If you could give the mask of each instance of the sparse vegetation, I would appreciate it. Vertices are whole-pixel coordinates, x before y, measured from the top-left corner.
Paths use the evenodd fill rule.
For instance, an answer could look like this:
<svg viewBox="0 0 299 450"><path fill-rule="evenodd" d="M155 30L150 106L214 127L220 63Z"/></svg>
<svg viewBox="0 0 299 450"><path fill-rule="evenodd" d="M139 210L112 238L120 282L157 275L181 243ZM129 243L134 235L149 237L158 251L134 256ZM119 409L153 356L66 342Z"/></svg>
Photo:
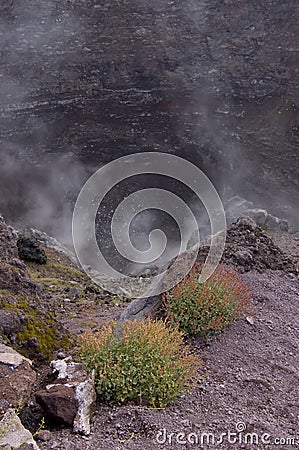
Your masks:
<svg viewBox="0 0 299 450"><path fill-rule="evenodd" d="M22 330L15 334L15 348L25 355L31 358L37 356L43 357L47 359L52 357L54 351L60 348L69 349L71 346L71 341L70 336L58 329L58 324L54 317L51 313L47 313L43 311L31 306L24 295L17 296L13 296L11 302L3 300L0 294L0 308L4 310L12 310L22 315L24 322ZM5 341L7 340L5 335L2 330L1 335Z"/></svg>
<svg viewBox="0 0 299 450"><path fill-rule="evenodd" d="M167 327L163 321L155 321L149 319L139 322L126 322L122 325L120 337L115 338L116 323L112 322L106 325L96 335L89 332L85 333L80 339L79 360L85 364L89 370L95 369L97 391L101 399L105 401L116 401L121 403L131 400L140 402L148 402L151 407L164 407L172 400L180 395L188 386L198 367L198 359L189 353L188 347L184 346L182 333L177 330L173 330Z"/></svg>
<svg viewBox="0 0 299 450"><path fill-rule="evenodd" d="M85 273L74 267L69 266L62 264L52 262L48 262L45 266L41 266L35 263L27 263L28 273L30 274L31 278L38 282L43 279L54 279L58 280L71 279L80 282L85 281L89 281L89 279Z"/></svg>
<svg viewBox="0 0 299 450"><path fill-rule="evenodd" d="M215 335L221 332L229 325L242 315L248 306L250 298L250 292L248 287L242 282L240 277L234 269L225 267L224 265L218 267L211 277L204 283L198 283L198 275L200 271L200 266L195 265L189 274L183 280L183 281L163 296L163 301L166 313L166 320L168 324L174 327L178 327L184 334L195 334L203 336Z"/></svg>

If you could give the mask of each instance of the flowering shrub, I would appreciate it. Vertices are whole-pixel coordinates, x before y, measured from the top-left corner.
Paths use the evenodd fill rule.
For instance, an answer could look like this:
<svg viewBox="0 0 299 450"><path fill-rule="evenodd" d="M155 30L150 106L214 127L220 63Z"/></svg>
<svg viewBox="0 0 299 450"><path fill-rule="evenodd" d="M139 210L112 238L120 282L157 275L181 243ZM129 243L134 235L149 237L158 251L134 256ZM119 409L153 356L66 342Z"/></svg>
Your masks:
<svg viewBox="0 0 299 450"><path fill-rule="evenodd" d="M215 335L221 332L230 324L242 315L247 308L250 298L250 290L242 281L240 277L234 269L228 269L224 265L220 265L206 282L202 283L198 283L198 275L200 271L200 265L195 265L188 275L176 286L170 291L163 295L163 301L165 308L166 320L171 326L175 327L187 334L197 334L203 336Z"/></svg>
<svg viewBox="0 0 299 450"><path fill-rule="evenodd" d="M198 360L194 355L189 354L188 347L184 346L182 333L177 330L168 328L163 321L147 319L139 322L133 321L127 321L122 325L120 338L115 337L116 322L105 325L101 331L95 334L89 332L82 335L80 339L79 354L79 360L85 364L89 370L95 369L97 393L103 401L115 401L124 402L130 400L142 402L146 401L153 407L164 407L173 399L181 394L186 389L197 370Z"/></svg>

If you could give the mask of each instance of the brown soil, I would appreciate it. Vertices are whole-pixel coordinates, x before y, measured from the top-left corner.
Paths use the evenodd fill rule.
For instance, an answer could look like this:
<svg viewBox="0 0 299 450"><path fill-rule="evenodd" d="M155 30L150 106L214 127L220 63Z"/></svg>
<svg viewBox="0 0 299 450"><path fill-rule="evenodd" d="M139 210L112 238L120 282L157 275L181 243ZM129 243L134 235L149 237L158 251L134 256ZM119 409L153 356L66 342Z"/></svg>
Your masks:
<svg viewBox="0 0 299 450"><path fill-rule="evenodd" d="M92 433L87 439L73 434L70 429L53 429L50 441L46 443L38 442L41 450L55 449L60 450L104 450L112 448L116 450L182 449L200 448L205 449L274 449L296 448L293 443L285 444L286 440L293 437L299 445L298 425L299 411L298 398L299 360L298 281L295 274L280 270L267 269L261 273L252 269L241 276L252 286L254 311L249 318L237 322L218 338L205 342L198 338L190 338L189 342L201 361L196 383L190 391L165 409L153 409L135 406L116 406L98 405L92 423ZM94 328L108 318L116 318L125 305L95 303L90 297L82 307L78 306L75 317L69 319L69 313L65 315L65 326L73 332L80 332L92 324ZM273 236L276 244L294 258L298 258L298 235L280 233ZM235 433L238 426L241 431L242 425L247 429L239 434L237 443L233 443L234 435L218 443L222 433ZM214 433L215 443L208 444L203 433ZM188 438L198 439L199 445L187 443ZM168 441L164 443L163 429L167 430ZM250 439L259 440L258 444L250 443ZM245 433L257 433L250 435L245 438ZM186 443L178 443L176 438ZM202 437L205 444L200 445Z"/></svg>

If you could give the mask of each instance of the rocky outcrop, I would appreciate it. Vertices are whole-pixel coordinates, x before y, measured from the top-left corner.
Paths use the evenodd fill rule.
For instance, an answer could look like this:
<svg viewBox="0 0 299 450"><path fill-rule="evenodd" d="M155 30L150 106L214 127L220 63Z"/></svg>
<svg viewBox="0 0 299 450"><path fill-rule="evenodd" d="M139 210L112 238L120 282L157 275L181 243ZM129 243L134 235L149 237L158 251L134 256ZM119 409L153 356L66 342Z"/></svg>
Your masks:
<svg viewBox="0 0 299 450"><path fill-rule="evenodd" d="M267 210L259 208L255 208L253 203L246 200L237 196L235 196L227 201L224 206L226 212L227 220L230 223L238 219L241 215L251 217L255 221L257 225L264 229L272 231L288 231L289 229L288 221L272 215Z"/></svg>
<svg viewBox="0 0 299 450"><path fill-rule="evenodd" d="M52 353L62 346L62 339L66 345L70 341L66 336L62 325L58 323L51 313L49 302L44 300L44 295L39 284L30 277L25 264L18 257L18 251L14 237L11 231L6 224L2 217L0 217L0 342L8 344L28 357L36 362L40 362L52 357Z"/></svg>
<svg viewBox="0 0 299 450"><path fill-rule="evenodd" d="M15 450L19 449L30 450L39 450L38 446L33 438L32 434L26 429L25 429L16 413L13 409L9 409L6 413L2 419L0 423L0 446L6 450Z"/></svg>
<svg viewBox="0 0 299 450"><path fill-rule="evenodd" d="M10 262L18 258L18 250L13 235L7 226L5 222L3 217L0 214L0 261L1 263L5 263Z"/></svg>
<svg viewBox="0 0 299 450"><path fill-rule="evenodd" d="M0 391L1 395L0 404L0 417L10 408L17 408L24 407L30 398L33 386L36 380L36 374L32 367L32 362L15 351L11 348L0 343Z"/></svg>
<svg viewBox="0 0 299 450"><path fill-rule="evenodd" d="M74 393L74 389L72 387L61 384L56 384L52 385L48 385L45 391L40 391L37 395L37 400L42 406L49 417L57 422L65 425L72 426L76 415L77 409L77 405Z"/></svg>
<svg viewBox="0 0 299 450"><path fill-rule="evenodd" d="M75 266L79 266L78 260L77 259L74 253L68 248L56 239L46 233L36 229L30 228L30 232L39 243L40 244L47 247L52 249L68 258Z"/></svg>
<svg viewBox="0 0 299 450"><path fill-rule="evenodd" d="M90 420L94 403L96 399L96 394L94 380L94 373L88 375L83 365L72 361L70 357L62 360L52 361L51 365L57 377L56 381L46 387L46 389L37 393L37 401L41 404L48 415L57 422L73 427L74 432L87 436L90 432Z"/></svg>
<svg viewBox="0 0 299 450"><path fill-rule="evenodd" d="M19 260L18 250L14 236L1 215L0 216L0 292L5 291L13 293L18 293L22 292L23 294L28 293L35 295L39 290L38 285L32 280L30 278L27 273L25 264Z"/></svg>
<svg viewBox="0 0 299 450"><path fill-rule="evenodd" d="M293 273L298 273L298 269L291 257L284 253L274 242L268 233L264 232L261 227L258 226L254 220L248 217L241 217L228 228L227 232L226 245L222 261L235 265L239 271L244 272L252 270L257 270L261 272L267 269L278 270L282 270Z"/></svg>

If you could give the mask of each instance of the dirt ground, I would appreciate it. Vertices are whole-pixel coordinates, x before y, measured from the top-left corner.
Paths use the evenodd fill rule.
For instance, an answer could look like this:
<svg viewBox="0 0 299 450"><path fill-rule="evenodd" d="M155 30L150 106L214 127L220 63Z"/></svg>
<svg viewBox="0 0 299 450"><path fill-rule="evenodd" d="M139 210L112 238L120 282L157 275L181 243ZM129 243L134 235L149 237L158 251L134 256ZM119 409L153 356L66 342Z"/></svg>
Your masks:
<svg viewBox="0 0 299 450"><path fill-rule="evenodd" d="M72 433L70 429L51 429L51 441L39 443L41 450L55 449L60 450L106 450L112 448L116 450L191 449L274 449L299 448L298 424L299 414L299 370L299 334L298 303L299 297L298 280L294 274L276 270L267 270L262 273L253 270L242 275L243 279L252 286L252 310L249 316L237 322L218 338L205 342L198 338L190 338L188 342L199 357L200 365L196 382L190 391L175 401L167 409L153 409L135 406L117 406L97 405L92 422L92 434L88 437L81 437ZM279 233L273 237L275 241L289 256L298 257L299 234L292 235ZM100 321L118 315L125 305L113 305L96 318Z"/></svg>

